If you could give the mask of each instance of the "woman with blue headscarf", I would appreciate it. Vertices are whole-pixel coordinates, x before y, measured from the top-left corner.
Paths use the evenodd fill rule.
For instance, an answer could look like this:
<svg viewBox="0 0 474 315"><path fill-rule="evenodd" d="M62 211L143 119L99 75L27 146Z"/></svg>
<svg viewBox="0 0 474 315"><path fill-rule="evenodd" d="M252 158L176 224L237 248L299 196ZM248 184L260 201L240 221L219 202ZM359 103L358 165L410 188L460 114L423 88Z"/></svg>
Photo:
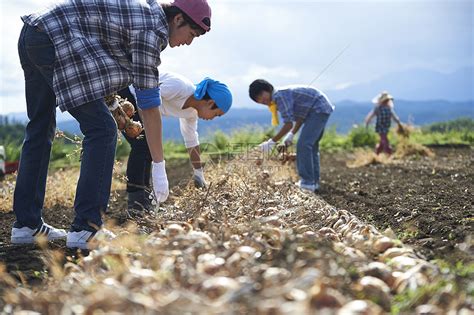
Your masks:
<svg viewBox="0 0 474 315"><path fill-rule="evenodd" d="M198 119L211 120L227 113L232 104L232 94L226 85L210 78L206 78L196 85L186 78L178 74L160 72L160 85L162 104L159 109L162 115L179 118L181 133L193 167L193 179L196 186L201 188L206 186L206 182L201 161L197 128L198 124ZM127 166L127 178L128 210L131 215L140 215L143 211L151 210L151 201L150 174L153 167L151 155L145 137L131 138L125 136L131 146L131 150ZM122 90L118 93L121 97L126 98L136 106L133 87ZM163 185L159 174L153 170L153 185ZM140 117L137 112L133 119L140 122Z"/></svg>

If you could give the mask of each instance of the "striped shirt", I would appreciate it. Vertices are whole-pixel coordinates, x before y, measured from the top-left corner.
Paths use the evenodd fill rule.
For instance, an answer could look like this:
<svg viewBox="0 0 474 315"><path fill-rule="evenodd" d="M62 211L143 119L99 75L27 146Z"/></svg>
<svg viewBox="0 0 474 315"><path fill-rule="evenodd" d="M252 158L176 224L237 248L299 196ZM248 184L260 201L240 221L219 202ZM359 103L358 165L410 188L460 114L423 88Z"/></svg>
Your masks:
<svg viewBox="0 0 474 315"><path fill-rule="evenodd" d="M325 94L315 88L295 86L296 87L287 87L278 89L273 95L273 99L276 103L279 111L284 123L289 123L298 120L304 120L310 111L313 110L318 113L329 114L333 112L335 107L333 106Z"/></svg>
<svg viewBox="0 0 474 315"><path fill-rule="evenodd" d="M168 44L168 22L160 4L154 0L65 0L43 11L22 17L23 22L36 27L48 34L55 47L56 60L54 65L53 88L59 108L64 111L104 97L132 84L139 89L155 89L159 87L159 76L157 68L160 64L160 53Z"/></svg>

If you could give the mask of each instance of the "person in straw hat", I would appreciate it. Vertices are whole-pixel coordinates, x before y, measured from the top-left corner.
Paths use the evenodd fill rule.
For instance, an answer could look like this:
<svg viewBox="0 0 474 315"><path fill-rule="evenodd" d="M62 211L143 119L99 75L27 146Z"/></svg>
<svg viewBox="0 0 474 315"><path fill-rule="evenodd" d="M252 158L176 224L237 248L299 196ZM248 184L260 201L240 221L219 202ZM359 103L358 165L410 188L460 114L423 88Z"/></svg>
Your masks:
<svg viewBox="0 0 474 315"><path fill-rule="evenodd" d="M393 97L386 90L375 97L372 101L375 105L374 109L369 113L365 120L366 126L367 127L373 118L376 117L376 124L375 131L380 135L380 141L376 148L376 154L378 155L382 152L386 153L390 155L392 152L387 135L391 126L391 119L395 120L399 126L400 129L403 129L402 125L398 117L394 111Z"/></svg>

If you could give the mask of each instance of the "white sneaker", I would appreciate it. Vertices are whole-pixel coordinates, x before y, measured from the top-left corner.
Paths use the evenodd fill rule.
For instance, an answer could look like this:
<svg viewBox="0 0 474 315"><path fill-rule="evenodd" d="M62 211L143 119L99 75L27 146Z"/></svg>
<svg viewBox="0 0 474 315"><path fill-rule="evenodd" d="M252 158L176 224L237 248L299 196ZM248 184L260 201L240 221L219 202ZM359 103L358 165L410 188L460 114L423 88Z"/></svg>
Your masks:
<svg viewBox="0 0 474 315"><path fill-rule="evenodd" d="M296 184L301 190L313 192L318 188L319 190L319 184L317 188L316 185L313 184L311 185L301 183L301 181L298 181Z"/></svg>
<svg viewBox="0 0 474 315"><path fill-rule="evenodd" d="M30 244L35 243L37 237L42 236L47 237L48 241L60 239L65 238L67 234L64 229L58 229L51 226L45 223L43 223L40 227L36 229L32 229L28 227L18 228L13 227L11 234L11 244Z"/></svg>
<svg viewBox="0 0 474 315"><path fill-rule="evenodd" d="M67 236L66 246L69 248L92 249L92 244L94 240L105 240L110 241L116 237L116 235L110 231L104 228L103 228L95 232L84 230L77 232L68 231Z"/></svg>

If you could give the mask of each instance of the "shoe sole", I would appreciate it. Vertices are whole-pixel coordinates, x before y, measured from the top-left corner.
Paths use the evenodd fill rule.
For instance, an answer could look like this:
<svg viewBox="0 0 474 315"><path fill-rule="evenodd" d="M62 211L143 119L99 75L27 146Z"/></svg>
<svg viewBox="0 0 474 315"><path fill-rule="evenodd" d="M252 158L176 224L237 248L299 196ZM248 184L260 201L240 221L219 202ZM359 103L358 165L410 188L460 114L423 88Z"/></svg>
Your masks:
<svg viewBox="0 0 474 315"><path fill-rule="evenodd" d="M11 244L19 245L20 244L32 244L37 243L36 239L33 237L17 237L13 238L12 236L11 240ZM62 236L60 237L54 237L48 238L48 241L52 241L66 238L66 236Z"/></svg>

